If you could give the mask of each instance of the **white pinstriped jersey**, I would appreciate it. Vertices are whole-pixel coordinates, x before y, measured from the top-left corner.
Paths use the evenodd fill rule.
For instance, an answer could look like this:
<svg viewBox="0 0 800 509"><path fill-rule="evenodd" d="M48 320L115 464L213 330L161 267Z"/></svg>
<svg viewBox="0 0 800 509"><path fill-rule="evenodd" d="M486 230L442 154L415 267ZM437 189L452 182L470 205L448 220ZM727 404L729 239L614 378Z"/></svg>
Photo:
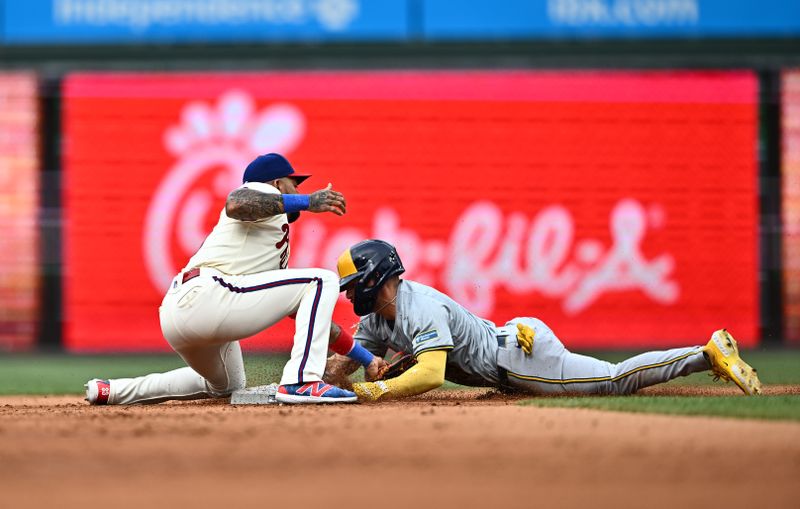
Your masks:
<svg viewBox="0 0 800 509"><path fill-rule="evenodd" d="M281 214L256 221L241 221L228 217L223 207L218 222L197 252L191 257L184 270L196 267L210 267L231 275L243 275L287 268L290 251L289 242L289 226L286 214ZM240 187L271 194L281 194L278 189L266 183L248 182Z"/></svg>
<svg viewBox="0 0 800 509"><path fill-rule="evenodd" d="M448 350L445 378L451 382L472 386L495 386L498 381L497 353L498 349L497 329L494 323L476 316L446 295L428 286L409 280L401 280L397 293L396 304L396 319L393 327L383 318L373 313L362 318L354 338L375 355L384 356L388 349L412 353L416 356L426 351L439 350Z"/></svg>

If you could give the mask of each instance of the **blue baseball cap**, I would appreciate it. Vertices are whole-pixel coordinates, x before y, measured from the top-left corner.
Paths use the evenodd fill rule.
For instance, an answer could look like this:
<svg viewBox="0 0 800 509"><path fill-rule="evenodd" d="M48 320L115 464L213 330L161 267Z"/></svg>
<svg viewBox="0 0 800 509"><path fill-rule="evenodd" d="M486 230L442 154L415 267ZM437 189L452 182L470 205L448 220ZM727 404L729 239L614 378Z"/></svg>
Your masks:
<svg viewBox="0 0 800 509"><path fill-rule="evenodd" d="M270 153L256 157L246 168L243 175L243 183L250 182L266 182L285 177L289 177L296 181L298 185L312 175L302 175L296 173L286 158L279 154L275 153Z"/></svg>

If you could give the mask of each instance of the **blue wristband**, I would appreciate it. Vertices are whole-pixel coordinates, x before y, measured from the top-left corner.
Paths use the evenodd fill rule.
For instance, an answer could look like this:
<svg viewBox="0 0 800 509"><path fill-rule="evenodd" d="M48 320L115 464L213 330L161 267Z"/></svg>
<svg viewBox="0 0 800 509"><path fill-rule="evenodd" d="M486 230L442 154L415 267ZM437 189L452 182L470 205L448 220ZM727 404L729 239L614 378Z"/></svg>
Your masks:
<svg viewBox="0 0 800 509"><path fill-rule="evenodd" d="M282 196L284 208L284 212L288 214L289 213L297 212L309 209L309 195L295 194L283 194Z"/></svg>
<svg viewBox="0 0 800 509"><path fill-rule="evenodd" d="M357 361L363 365L368 366L372 361L374 357L372 353L367 350L356 341L353 346L352 350L346 355L350 358Z"/></svg>

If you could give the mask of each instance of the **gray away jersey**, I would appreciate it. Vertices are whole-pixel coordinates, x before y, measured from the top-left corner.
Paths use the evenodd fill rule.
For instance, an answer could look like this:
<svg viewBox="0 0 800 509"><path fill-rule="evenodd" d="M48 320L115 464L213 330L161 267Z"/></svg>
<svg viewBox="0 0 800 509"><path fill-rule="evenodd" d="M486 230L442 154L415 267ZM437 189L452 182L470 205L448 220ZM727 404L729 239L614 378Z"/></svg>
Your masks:
<svg viewBox="0 0 800 509"><path fill-rule="evenodd" d="M498 348L496 324L476 316L446 295L428 286L408 280L402 280L398 288L396 303L396 320L392 329L385 319L373 313L361 318L355 337L363 346L377 356L385 356L388 349L412 353L416 356L427 351L448 350L445 378L449 381L468 386L495 386L498 381L497 352Z"/></svg>

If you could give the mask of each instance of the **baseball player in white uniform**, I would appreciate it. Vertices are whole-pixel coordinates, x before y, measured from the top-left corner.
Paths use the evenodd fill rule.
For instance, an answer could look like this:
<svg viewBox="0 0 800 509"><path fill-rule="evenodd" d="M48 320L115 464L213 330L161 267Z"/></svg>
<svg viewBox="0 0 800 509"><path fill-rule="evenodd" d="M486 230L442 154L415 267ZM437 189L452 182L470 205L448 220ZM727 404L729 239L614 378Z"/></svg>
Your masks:
<svg viewBox="0 0 800 509"><path fill-rule="evenodd" d="M245 170L242 186L231 192L217 224L188 264L172 281L159 309L161 329L167 341L189 367L133 378L93 379L86 383L86 399L92 404L118 404L155 403L167 400L224 397L245 386L245 373L239 340L254 335L290 315L295 315L296 327L290 359L284 368L277 396L278 401L289 403L332 403L356 401L356 394L322 381L330 337L346 336L336 350L376 369L378 361L330 321L339 292L338 277L332 272L317 268L289 269L289 224L297 219L301 210L342 215L347 211L344 196L328 187L308 195L298 194L296 187L309 176L296 174L288 161L280 154L266 154L256 158Z"/></svg>
<svg viewBox="0 0 800 509"><path fill-rule="evenodd" d="M715 331L707 345L648 352L615 364L568 351L548 326L536 318L516 318L500 326L476 316L444 294L430 287L413 281L399 279L404 270L394 247L384 241L368 240L354 245L343 253L337 262L341 288L353 304L356 314L362 316L354 338L377 356L384 356L388 349L414 354L417 363L397 377L373 382L356 383L353 387L360 400L371 401L419 394L440 386L446 379L463 385L498 388L535 394L631 394L639 389L693 373L711 370L716 376L734 382L747 394L760 394L761 385L755 371L740 358L735 340L725 329ZM348 359L335 354L328 362L326 376L338 379L358 368Z"/></svg>

